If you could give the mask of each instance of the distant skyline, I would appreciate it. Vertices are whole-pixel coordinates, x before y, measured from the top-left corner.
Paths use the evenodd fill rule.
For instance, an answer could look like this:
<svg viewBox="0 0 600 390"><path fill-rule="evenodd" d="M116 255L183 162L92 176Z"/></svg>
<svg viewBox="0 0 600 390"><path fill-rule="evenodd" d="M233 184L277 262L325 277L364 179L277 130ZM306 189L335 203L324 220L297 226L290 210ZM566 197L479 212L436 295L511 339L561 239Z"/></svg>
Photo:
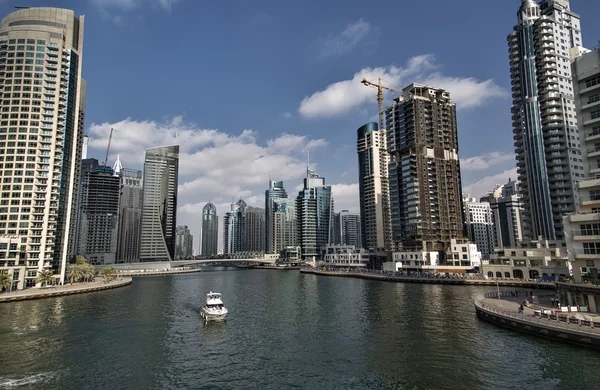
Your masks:
<svg viewBox="0 0 600 390"><path fill-rule="evenodd" d="M85 16L85 31L83 77L87 79L86 132L90 137L88 156L103 160L111 126L115 129L111 145L110 163L120 154L124 167L142 169L145 148L177 143L181 144L178 212L177 223L200 232L202 207L211 199L221 217L231 204L241 197L250 205L262 207L269 179L282 180L291 197L296 196L306 170L306 151L310 149L311 164L332 186L336 210L359 211L355 129L377 117L376 89L361 86L359 79L383 77L390 85L401 88L416 80L447 89L458 108L459 142L464 193L477 197L511 177L516 179L510 109L510 79L506 38L515 24L520 1L485 2L466 0L459 2L381 2L376 7L384 12L365 13L365 2L305 2L299 3L263 2L205 3L189 0L29 0L27 6L51 6L72 9ZM594 48L600 39L600 1L571 0L571 10L581 15L584 47ZM12 4L1 3L2 18L15 10Z"/></svg>

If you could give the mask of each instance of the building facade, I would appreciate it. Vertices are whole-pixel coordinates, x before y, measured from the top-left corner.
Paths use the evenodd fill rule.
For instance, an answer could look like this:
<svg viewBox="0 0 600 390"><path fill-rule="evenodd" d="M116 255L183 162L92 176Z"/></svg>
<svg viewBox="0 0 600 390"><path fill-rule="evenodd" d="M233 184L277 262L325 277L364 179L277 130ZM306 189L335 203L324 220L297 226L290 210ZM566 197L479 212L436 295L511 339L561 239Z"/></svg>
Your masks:
<svg viewBox="0 0 600 390"><path fill-rule="evenodd" d="M74 11L65 9L32 7L15 11L3 19L0 28L0 79L5 99L1 100L0 145L3 167L2 174L3 190L1 194L0 217L0 236L19 241L19 252L10 251L8 259L0 259L0 271L11 273L20 288L36 286L35 278L38 272L47 269L52 270L57 281L64 282L66 265L74 251L76 231L76 218L83 137L83 127L85 104L85 80L81 78L84 28L84 16L76 17Z"/></svg>
<svg viewBox="0 0 600 390"><path fill-rule="evenodd" d="M403 89L402 97L396 98L393 105L386 110L386 117L389 140L391 160L389 167L393 238L397 247L405 251L440 251L442 264L449 249L452 239L464 239L463 228L462 186L458 153L458 141L455 104L451 100L449 93L443 90L419 84L412 84Z"/></svg>
<svg viewBox="0 0 600 390"><path fill-rule="evenodd" d="M298 241L301 248L301 255L303 260L313 260L319 257L322 248L333 242L333 219L334 207L331 186L325 185L325 179L312 170L307 167L307 176L304 180L304 188L299 193L296 199L296 215L298 227Z"/></svg>
<svg viewBox="0 0 600 390"><path fill-rule="evenodd" d="M354 213L347 210L343 210L340 212L334 214L334 245L353 246L356 248L362 248L363 242L362 236L363 237L361 225L361 217L359 213Z"/></svg>
<svg viewBox="0 0 600 390"><path fill-rule="evenodd" d="M244 233L243 229L244 227L244 211L247 205L241 198L236 204L231 204L230 210L226 212L223 218L223 254L230 254L244 251L244 241L243 243Z"/></svg>
<svg viewBox="0 0 600 390"><path fill-rule="evenodd" d="M579 203L579 212L565 215L563 219L568 256L571 266L571 274L572 280L567 283L558 283L558 289L563 302L573 306L577 305L589 307L590 312L598 313L600 309L600 288L598 284L600 279L600 120L600 47L591 51L581 50L579 53L572 51L574 55L572 67L578 123L583 142L584 165L586 173L586 178L578 183Z"/></svg>
<svg viewBox="0 0 600 390"><path fill-rule="evenodd" d="M389 252L392 247L392 232L390 202L390 193L388 171L389 158L386 140L386 129L378 129L377 122L370 122L360 127L357 132L358 171L359 175L360 213L362 231L361 244L355 246L365 248L386 248Z"/></svg>
<svg viewBox="0 0 600 390"><path fill-rule="evenodd" d="M243 229L244 233L243 238L244 251L251 252L265 252L265 242L266 244L265 235L265 209L249 206L244 209L244 225Z"/></svg>
<svg viewBox="0 0 600 390"><path fill-rule="evenodd" d="M596 49L589 51L583 49L577 50L572 50L573 59L572 64L572 72L574 88L576 109L579 131L583 143L582 147L583 153L585 178L600 178L600 49Z"/></svg>
<svg viewBox="0 0 600 390"><path fill-rule="evenodd" d="M269 224L271 238L270 242L272 246L270 251L273 253L279 253L286 248L291 247L296 247L298 241L297 237L298 233L296 215L295 201L293 199L281 198L271 200L271 220Z"/></svg>
<svg viewBox="0 0 600 390"><path fill-rule="evenodd" d="M325 266L336 268L360 268L365 269L369 264L369 252L363 248L358 249L352 245L326 245L323 249L323 259Z"/></svg>
<svg viewBox="0 0 600 390"><path fill-rule="evenodd" d="M119 224L119 211L120 177L109 167L99 165L97 159L82 160L82 178L80 190L79 218L77 236L77 247L76 254L84 256L90 264L97 265L116 264Z"/></svg>
<svg viewBox="0 0 600 390"><path fill-rule="evenodd" d="M218 253L218 218L216 206L210 202L203 207L202 216L202 224L201 255L207 257L215 257Z"/></svg>
<svg viewBox="0 0 600 390"><path fill-rule="evenodd" d="M140 262L171 261L175 258L175 245L179 155L179 145L173 145L146 149L143 180L143 201L140 252Z"/></svg>
<svg viewBox="0 0 600 390"><path fill-rule="evenodd" d="M119 220L119 235L117 261L119 263L130 263L137 262L140 257L141 221L142 216L143 194L143 184L142 171L124 168L120 170L121 186Z"/></svg>
<svg viewBox="0 0 600 390"><path fill-rule="evenodd" d="M186 224L182 226L177 226L176 231L175 254L175 260L183 259L187 259L192 258L193 254L193 236L190 230Z"/></svg>
<svg viewBox="0 0 600 390"><path fill-rule="evenodd" d="M481 202L474 198L465 197L463 201L465 220L466 233L470 241L476 244L483 257L487 259L493 251L496 246L496 231L493 221L490 203L486 202Z"/></svg>
<svg viewBox="0 0 600 390"><path fill-rule="evenodd" d="M544 0L539 4L532 0L524 0L518 12L518 23L508 38L513 104L511 108L518 177L523 205L523 234L525 239L563 240L562 215L576 210L576 182L582 178L584 173L577 121L573 114L575 107L570 62L570 49L582 45L579 16L571 11L568 0Z"/></svg>
<svg viewBox="0 0 600 390"><path fill-rule="evenodd" d="M265 249L267 253L278 253L278 249L275 248L274 242L275 238L273 236L274 232L271 226L273 218L272 211L273 213L273 207L272 202L277 199L287 199L287 193L284 188L283 181L275 181L269 180L269 189L265 191L265 228L266 234Z"/></svg>

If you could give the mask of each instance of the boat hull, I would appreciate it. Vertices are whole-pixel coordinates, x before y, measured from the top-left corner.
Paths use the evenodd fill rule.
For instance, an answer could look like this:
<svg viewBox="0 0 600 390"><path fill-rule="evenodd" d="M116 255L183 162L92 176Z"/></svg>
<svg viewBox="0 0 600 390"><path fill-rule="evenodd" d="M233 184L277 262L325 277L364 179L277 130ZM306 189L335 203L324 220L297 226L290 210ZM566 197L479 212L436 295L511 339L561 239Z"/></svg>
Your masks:
<svg viewBox="0 0 600 390"><path fill-rule="evenodd" d="M204 320L209 321L221 321L226 319L227 314L227 310L225 309L218 312L216 312L203 308L200 313L201 316Z"/></svg>

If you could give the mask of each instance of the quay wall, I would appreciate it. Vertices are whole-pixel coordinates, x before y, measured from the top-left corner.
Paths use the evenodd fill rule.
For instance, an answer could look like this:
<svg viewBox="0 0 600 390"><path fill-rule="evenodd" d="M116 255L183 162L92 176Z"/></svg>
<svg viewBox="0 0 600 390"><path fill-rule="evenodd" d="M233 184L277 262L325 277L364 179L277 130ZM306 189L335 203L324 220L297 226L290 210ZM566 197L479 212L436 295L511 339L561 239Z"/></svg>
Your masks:
<svg viewBox="0 0 600 390"><path fill-rule="evenodd" d="M505 286L531 288L550 289L555 289L554 282L542 282L514 280L489 280L453 278L433 278L419 277L397 276L368 272L349 272L327 271L308 269L303 269L299 272L324 276L347 277L394 282L411 283L447 284L456 285L496 286Z"/></svg>
<svg viewBox="0 0 600 390"><path fill-rule="evenodd" d="M69 295L100 291L112 289L127 286L132 283L132 279L129 277L121 277L106 284L102 282L91 286L66 285L58 288L37 289L20 290L16 292L0 295L0 303L55 297Z"/></svg>

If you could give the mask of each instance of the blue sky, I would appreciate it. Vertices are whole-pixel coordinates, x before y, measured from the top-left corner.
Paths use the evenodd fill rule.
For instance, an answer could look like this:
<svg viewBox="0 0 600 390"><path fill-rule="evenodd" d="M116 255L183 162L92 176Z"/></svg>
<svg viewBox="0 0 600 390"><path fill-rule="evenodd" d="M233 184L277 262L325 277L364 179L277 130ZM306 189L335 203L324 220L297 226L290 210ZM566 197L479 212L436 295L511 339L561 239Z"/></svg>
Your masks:
<svg viewBox="0 0 600 390"><path fill-rule="evenodd" d="M458 108L460 156L465 190L477 196L514 174L507 48L506 38L515 23L520 0L402 1L361 2L352 0L323 2L155 0L28 0L26 5L65 7L85 15L85 31L83 76L88 80L86 130L91 138L90 156L103 160L109 129L115 127L110 158L114 160L118 152L125 167L142 167L144 148L178 142L182 148L178 222L189 224L197 232L200 208L210 199L219 206L220 215L230 201L242 196L251 204L261 205L270 172L274 179L283 179L289 193L295 193L304 173L306 150L310 149L311 165L334 186L337 210L358 208L356 128L377 117L376 91L359 84L360 77L383 77L399 88L417 80L448 89ZM600 39L600 0L571 0L571 9L581 15L584 46L594 48ZM2 16L13 11L12 2L0 1Z"/></svg>

